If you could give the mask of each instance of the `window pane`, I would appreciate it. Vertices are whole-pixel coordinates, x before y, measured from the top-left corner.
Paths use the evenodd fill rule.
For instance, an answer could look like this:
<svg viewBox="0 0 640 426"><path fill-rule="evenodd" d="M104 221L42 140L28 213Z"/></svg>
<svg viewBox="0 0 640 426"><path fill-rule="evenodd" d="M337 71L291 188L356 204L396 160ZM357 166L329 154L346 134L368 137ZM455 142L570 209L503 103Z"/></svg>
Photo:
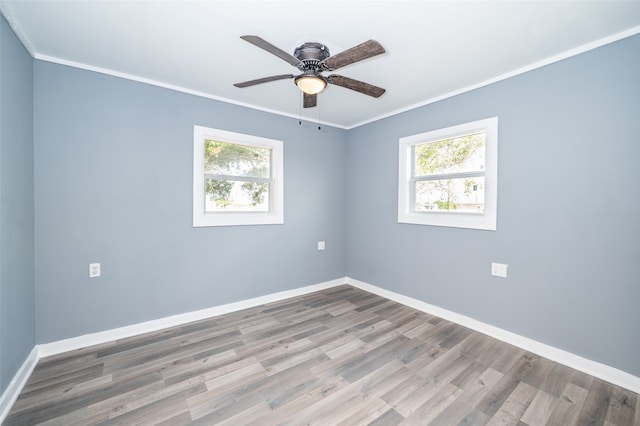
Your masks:
<svg viewBox="0 0 640 426"><path fill-rule="evenodd" d="M231 212L243 211L248 212L265 212L269 211L269 193L270 185L266 182L259 182L207 179L205 182L206 187L205 204L205 212L222 212L226 211Z"/></svg>
<svg viewBox="0 0 640 426"><path fill-rule="evenodd" d="M266 148L228 143L211 140L205 140L204 149L204 169L205 173L221 175L270 178L271 150Z"/></svg>
<svg viewBox="0 0 640 426"><path fill-rule="evenodd" d="M484 213L484 189L485 181L484 177L476 177L472 178L448 179L439 180L419 181L415 183L415 211L446 211L450 213Z"/></svg>
<svg viewBox="0 0 640 426"><path fill-rule="evenodd" d="M414 169L414 176L421 176L437 174L476 171L483 171L485 166L485 132L465 136L432 142L419 144L414 147L415 160Z"/></svg>

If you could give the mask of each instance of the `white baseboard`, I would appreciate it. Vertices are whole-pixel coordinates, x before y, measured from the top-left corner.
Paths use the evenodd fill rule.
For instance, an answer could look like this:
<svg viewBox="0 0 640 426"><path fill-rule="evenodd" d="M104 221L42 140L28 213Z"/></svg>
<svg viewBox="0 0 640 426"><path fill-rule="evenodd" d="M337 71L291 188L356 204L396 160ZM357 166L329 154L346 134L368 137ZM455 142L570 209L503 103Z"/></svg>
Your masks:
<svg viewBox="0 0 640 426"><path fill-rule="evenodd" d="M618 369L577 355L566 351L482 322L474 319L404 295L383 289L367 283L346 277L344 281L353 286L427 313L450 321L487 335L580 371L640 394L640 378Z"/></svg>
<svg viewBox="0 0 640 426"><path fill-rule="evenodd" d="M397 293L348 277L344 277L326 282L245 300L132 325L48 343L36 345L33 349L0 398L0 425L5 418L40 358L159 330L274 302L342 285L347 284L416 309L456 323L557 362L640 394L640 378L610 366L596 362L474 319L404 295Z"/></svg>
<svg viewBox="0 0 640 426"><path fill-rule="evenodd" d="M345 278L336 279L317 284L267 295L232 303L171 316L123 327L103 331L34 346L32 350L0 398L0 425L2 424L19 395L39 360L46 357L91 346L155 331L237 311L294 297L346 284Z"/></svg>
<svg viewBox="0 0 640 426"><path fill-rule="evenodd" d="M37 345L33 348L5 390L0 397L0 424L2 424L26 383L37 363L39 359Z"/></svg>
<svg viewBox="0 0 640 426"><path fill-rule="evenodd" d="M345 284L345 277L334 280L308 286L267 295L241 301L171 316L136 324L47 343L38 345L39 358L42 358L65 352L121 339L176 326L229 313L310 293Z"/></svg>

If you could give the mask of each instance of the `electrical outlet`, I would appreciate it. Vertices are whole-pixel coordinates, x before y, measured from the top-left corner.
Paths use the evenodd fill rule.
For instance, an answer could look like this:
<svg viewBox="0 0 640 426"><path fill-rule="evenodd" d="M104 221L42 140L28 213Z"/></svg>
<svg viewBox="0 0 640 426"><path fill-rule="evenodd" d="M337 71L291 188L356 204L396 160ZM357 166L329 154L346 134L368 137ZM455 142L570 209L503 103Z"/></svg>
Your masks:
<svg viewBox="0 0 640 426"><path fill-rule="evenodd" d="M506 264L496 263L492 263L491 266L491 275L504 278L507 278L507 273L508 265Z"/></svg>
<svg viewBox="0 0 640 426"><path fill-rule="evenodd" d="M317 250L321 251L324 250L325 250L325 241L318 241L317 246Z"/></svg>
<svg viewBox="0 0 640 426"><path fill-rule="evenodd" d="M101 275L101 267L100 263L91 263L93 264L89 264L89 277L91 278L100 277Z"/></svg>

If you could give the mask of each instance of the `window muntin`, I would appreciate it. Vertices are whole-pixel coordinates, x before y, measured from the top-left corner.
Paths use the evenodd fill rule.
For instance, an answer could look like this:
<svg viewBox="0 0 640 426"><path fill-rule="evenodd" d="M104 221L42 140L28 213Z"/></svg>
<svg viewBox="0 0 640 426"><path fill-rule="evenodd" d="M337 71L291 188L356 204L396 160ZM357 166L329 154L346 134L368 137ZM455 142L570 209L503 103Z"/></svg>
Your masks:
<svg viewBox="0 0 640 426"><path fill-rule="evenodd" d="M401 138L399 142L399 177L398 222L407 223L492 230L496 230L497 208L497 117L494 117L434 131Z"/></svg>
<svg viewBox="0 0 640 426"><path fill-rule="evenodd" d="M194 127L193 226L214 226L276 224L283 224L283 145L281 141L198 126Z"/></svg>

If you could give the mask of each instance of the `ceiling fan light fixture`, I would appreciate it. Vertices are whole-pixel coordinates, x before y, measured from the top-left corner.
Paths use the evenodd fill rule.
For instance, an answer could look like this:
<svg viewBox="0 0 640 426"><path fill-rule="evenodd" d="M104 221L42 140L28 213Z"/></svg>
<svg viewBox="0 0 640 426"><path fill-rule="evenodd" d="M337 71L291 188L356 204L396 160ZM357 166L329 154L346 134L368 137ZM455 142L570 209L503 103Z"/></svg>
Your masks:
<svg viewBox="0 0 640 426"><path fill-rule="evenodd" d="M317 94L324 90L327 85L326 80L320 76L316 74L304 74L295 78L295 83L301 91L307 94L312 95Z"/></svg>

